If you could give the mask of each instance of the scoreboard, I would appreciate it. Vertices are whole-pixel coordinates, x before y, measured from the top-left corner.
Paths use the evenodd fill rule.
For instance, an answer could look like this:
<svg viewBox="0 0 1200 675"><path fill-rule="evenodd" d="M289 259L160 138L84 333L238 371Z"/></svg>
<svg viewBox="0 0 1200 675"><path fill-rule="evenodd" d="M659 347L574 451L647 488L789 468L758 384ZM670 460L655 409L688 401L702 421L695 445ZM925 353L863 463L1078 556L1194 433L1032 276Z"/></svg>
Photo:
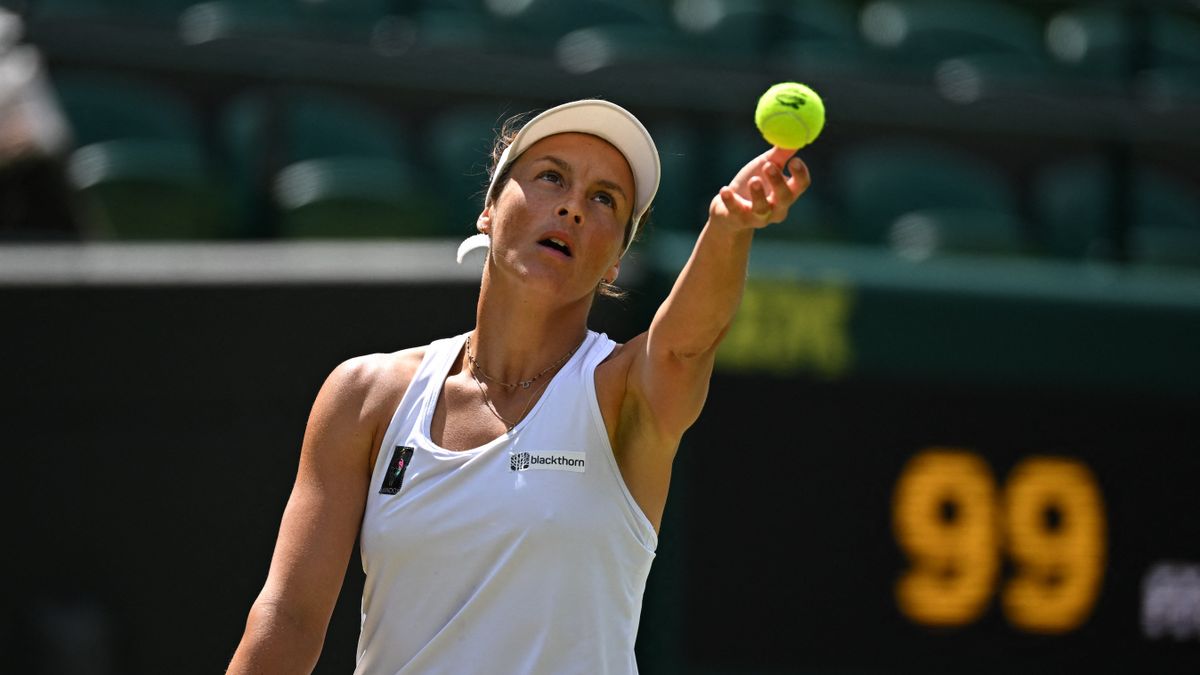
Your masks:
<svg viewBox="0 0 1200 675"><path fill-rule="evenodd" d="M722 347L705 410L681 446L648 597L644 630L671 630L678 637L663 673L1200 673L1200 376L1200 306L1124 305L1072 298L963 293L934 278L916 294L892 277L875 286L852 270L825 278L751 278L737 319ZM679 609L674 625L663 605Z"/></svg>
<svg viewBox="0 0 1200 675"><path fill-rule="evenodd" d="M963 673L1200 673L1200 450L1196 442L1200 411L1195 403L1100 399L1065 401L1029 392L977 394L938 385L775 382L717 375L709 398L710 411L691 432L678 460L682 493L670 504L662 538L679 537L674 571L683 578L681 635L687 672Z"/></svg>

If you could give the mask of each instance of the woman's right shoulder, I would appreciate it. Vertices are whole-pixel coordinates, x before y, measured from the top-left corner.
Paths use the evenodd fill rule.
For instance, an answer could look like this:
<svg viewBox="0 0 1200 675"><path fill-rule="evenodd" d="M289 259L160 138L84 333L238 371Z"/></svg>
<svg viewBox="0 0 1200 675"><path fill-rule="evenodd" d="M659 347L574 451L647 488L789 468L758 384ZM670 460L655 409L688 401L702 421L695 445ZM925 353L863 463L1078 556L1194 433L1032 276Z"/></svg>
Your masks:
<svg viewBox="0 0 1200 675"><path fill-rule="evenodd" d="M416 373L428 349L428 345L386 353L373 353L348 358L337 365L327 377L326 387L332 387L340 398L360 401L370 409L372 403L383 404L393 401L397 403Z"/></svg>
<svg viewBox="0 0 1200 675"><path fill-rule="evenodd" d="M320 425L339 431L342 437L358 437L362 439L363 458L368 472L374 464L376 452L391 419L428 350L428 345L387 353L376 353L352 357L340 362L330 373L313 403L316 418L329 421Z"/></svg>

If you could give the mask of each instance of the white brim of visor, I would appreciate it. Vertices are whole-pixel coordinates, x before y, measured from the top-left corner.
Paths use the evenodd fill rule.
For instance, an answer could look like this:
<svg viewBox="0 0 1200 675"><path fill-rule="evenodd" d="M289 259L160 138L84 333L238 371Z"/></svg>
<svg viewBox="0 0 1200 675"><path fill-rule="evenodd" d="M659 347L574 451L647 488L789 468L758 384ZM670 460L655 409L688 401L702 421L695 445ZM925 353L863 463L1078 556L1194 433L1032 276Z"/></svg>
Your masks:
<svg viewBox="0 0 1200 675"><path fill-rule="evenodd" d="M661 175L659 154L650 133L632 113L618 105L601 99L584 99L566 103L544 111L524 125L500 157L488 188L487 199L489 203L494 199L497 180L524 151L542 139L560 133L585 133L599 137L613 145L626 159L633 175L635 191L632 227L623 254L627 252L658 189ZM487 235L478 234L469 237L460 244L457 257L460 263L469 251L490 245Z"/></svg>

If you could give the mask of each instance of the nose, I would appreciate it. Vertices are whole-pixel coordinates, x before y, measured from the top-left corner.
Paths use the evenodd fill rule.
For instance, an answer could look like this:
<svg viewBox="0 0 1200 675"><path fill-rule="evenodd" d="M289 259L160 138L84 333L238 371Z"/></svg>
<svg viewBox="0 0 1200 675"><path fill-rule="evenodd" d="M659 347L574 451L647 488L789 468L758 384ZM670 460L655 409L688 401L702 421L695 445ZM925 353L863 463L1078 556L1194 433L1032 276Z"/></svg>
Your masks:
<svg viewBox="0 0 1200 675"><path fill-rule="evenodd" d="M582 203L585 197L572 189L564 198L558 209L557 214L560 218L571 218L576 226L582 224L584 211Z"/></svg>
<svg viewBox="0 0 1200 675"><path fill-rule="evenodd" d="M582 214L577 209L573 209L566 205L564 205L559 207L558 215L561 217L568 217L573 218L575 224L577 225L582 223Z"/></svg>

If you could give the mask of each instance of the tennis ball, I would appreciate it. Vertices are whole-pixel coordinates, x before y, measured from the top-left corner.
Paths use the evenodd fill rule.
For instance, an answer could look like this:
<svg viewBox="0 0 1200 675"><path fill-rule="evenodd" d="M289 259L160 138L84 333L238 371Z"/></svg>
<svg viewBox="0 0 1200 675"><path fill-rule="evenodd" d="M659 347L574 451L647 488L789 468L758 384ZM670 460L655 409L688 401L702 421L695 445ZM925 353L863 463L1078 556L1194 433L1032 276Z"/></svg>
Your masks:
<svg viewBox="0 0 1200 675"><path fill-rule="evenodd" d="M802 148L815 140L823 128L825 120L824 104L819 95L808 86L795 82L783 82L771 86L759 99L755 113L755 124L765 139L773 145L789 149Z"/></svg>

